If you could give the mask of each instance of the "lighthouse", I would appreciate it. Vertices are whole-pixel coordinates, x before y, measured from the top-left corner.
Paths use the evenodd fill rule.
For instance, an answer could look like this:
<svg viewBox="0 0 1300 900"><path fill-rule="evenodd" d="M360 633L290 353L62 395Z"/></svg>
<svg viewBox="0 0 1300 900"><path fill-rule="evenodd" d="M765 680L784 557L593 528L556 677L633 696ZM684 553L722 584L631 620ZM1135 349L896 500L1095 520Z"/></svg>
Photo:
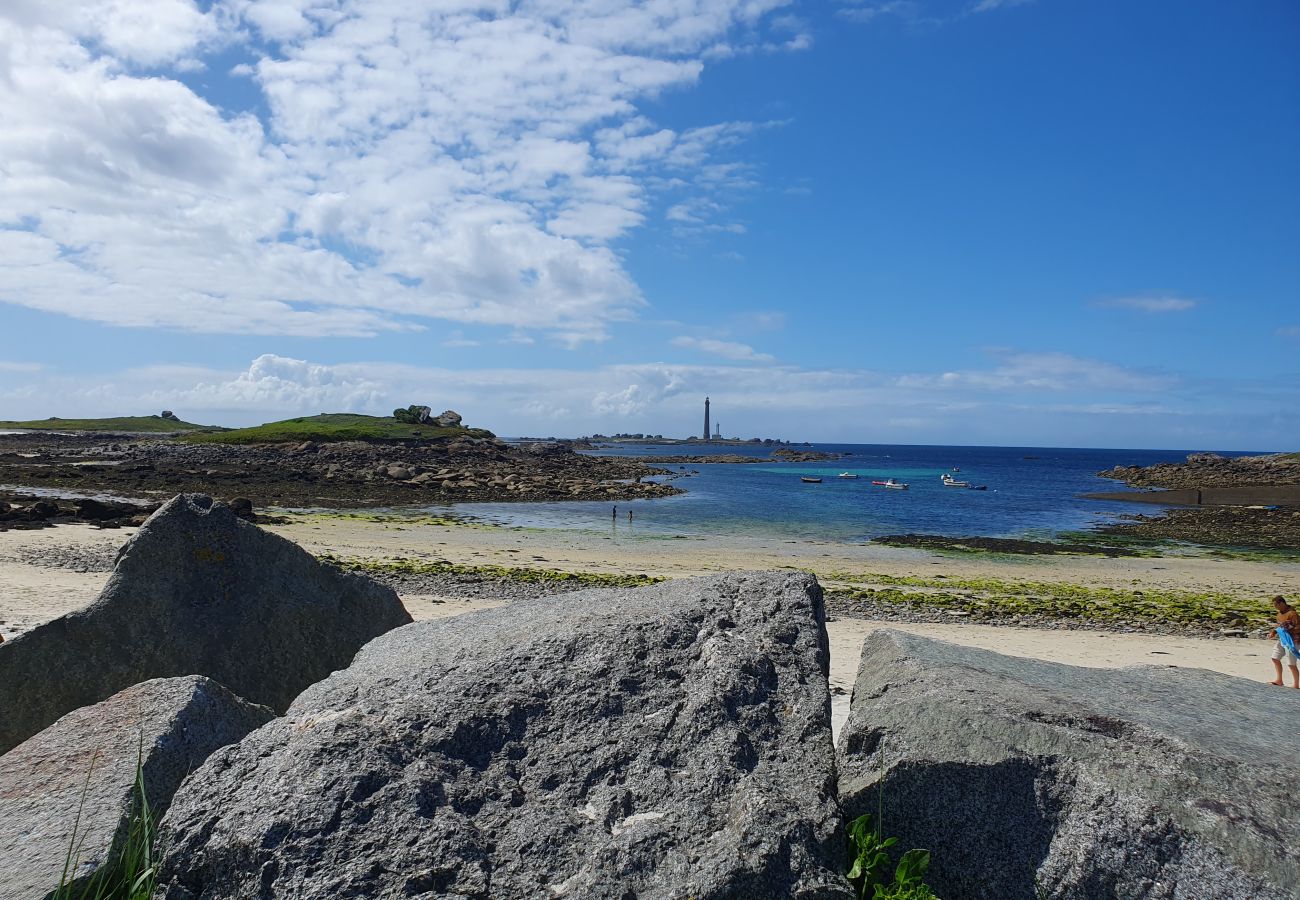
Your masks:
<svg viewBox="0 0 1300 900"><path fill-rule="evenodd" d="M710 423L710 401L707 395L704 404L704 422L703 439L707 442L711 440Z"/></svg>

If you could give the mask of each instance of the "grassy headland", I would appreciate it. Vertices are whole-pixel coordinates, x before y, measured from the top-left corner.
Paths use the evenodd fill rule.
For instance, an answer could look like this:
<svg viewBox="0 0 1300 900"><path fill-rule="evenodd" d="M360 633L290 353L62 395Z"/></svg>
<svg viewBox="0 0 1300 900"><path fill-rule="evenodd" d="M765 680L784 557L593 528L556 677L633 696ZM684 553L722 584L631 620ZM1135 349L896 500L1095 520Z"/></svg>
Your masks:
<svg viewBox="0 0 1300 900"><path fill-rule="evenodd" d="M153 415L82 419L68 419L56 417L41 420L19 421L0 421L0 429L12 430L147 433L216 432L224 430L219 426L201 425Z"/></svg>
<svg viewBox="0 0 1300 900"><path fill-rule="evenodd" d="M493 438L491 431L460 426L444 427L400 422L392 417L381 417L344 413L334 413L289 419L246 428L187 436L187 440L204 443L236 444L359 441L439 441L465 437Z"/></svg>

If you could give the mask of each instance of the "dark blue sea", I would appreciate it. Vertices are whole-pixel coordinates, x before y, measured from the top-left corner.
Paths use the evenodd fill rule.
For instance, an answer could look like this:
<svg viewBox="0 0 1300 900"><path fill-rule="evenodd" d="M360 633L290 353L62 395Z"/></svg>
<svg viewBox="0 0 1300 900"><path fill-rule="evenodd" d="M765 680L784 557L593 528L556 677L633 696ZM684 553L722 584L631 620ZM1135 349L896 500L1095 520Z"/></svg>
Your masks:
<svg viewBox="0 0 1300 900"><path fill-rule="evenodd" d="M814 463L686 464L687 475L672 482L688 492L674 497L619 503L616 525L608 502L573 502L455 505L454 513L493 523L545 529L602 530L616 528L628 536L659 537L686 536L775 536L789 539L858 542L889 534L920 533L941 535L1046 538L1112 521L1124 514L1159 512L1162 506L1085 500L1082 493L1124 490L1123 484L1095 474L1115 466L1185 460L1188 451L820 444L793 448L850 453L840 461ZM603 455L744 454L767 458L773 448L742 445L662 445L612 444L594 451ZM980 491L944 487L940 479L944 472L988 489ZM871 485L872 479L893 478L910 484L906 492ZM822 484L804 484L799 476L822 476ZM835 477L845 471L861 476L854 481Z"/></svg>

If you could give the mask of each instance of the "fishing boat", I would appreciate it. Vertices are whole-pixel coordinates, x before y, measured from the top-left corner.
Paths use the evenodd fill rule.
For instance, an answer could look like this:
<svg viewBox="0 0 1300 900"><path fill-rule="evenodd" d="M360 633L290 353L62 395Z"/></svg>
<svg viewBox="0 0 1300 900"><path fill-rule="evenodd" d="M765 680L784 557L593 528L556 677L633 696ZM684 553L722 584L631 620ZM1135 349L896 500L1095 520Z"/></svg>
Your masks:
<svg viewBox="0 0 1300 900"><path fill-rule="evenodd" d="M816 484L822 483L823 479L821 477L801 476L800 478L801 482L805 483Z"/></svg>
<svg viewBox="0 0 1300 900"><path fill-rule="evenodd" d="M856 474L847 472L842 472L836 477L843 479L858 479L860 475Z"/></svg>
<svg viewBox="0 0 1300 900"><path fill-rule="evenodd" d="M944 473L941 477L942 483L947 487L970 488L970 482L961 480L954 479L951 475Z"/></svg>
<svg viewBox="0 0 1300 900"><path fill-rule="evenodd" d="M898 482L892 479L885 481L883 485L886 489L908 490L909 486L907 483Z"/></svg>

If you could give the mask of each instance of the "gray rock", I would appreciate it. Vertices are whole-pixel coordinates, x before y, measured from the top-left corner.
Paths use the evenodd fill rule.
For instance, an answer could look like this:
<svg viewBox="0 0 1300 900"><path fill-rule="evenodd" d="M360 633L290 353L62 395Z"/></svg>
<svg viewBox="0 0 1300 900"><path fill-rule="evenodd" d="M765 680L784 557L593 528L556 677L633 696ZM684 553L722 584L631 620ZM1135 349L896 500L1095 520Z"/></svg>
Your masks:
<svg viewBox="0 0 1300 900"><path fill-rule="evenodd" d="M820 588L809 576L771 573L686 580L639 589L584 591L401 628L366 645L349 668L306 691L281 718L213 757L179 792L163 825L165 896L171 900L277 896L308 900L349 896L501 898L849 898L853 894L840 875L845 848L835 792L827 675L828 653Z"/></svg>
<svg viewBox="0 0 1300 900"><path fill-rule="evenodd" d="M458 413L452 410L446 410L436 418L435 424L441 427L453 427L461 425L462 421L462 416Z"/></svg>
<svg viewBox="0 0 1300 900"><path fill-rule="evenodd" d="M840 795L847 817L875 811L883 782L884 831L900 836L898 848L925 847L934 852L928 883L944 898L1036 899L1040 897L1205 900L1300 897L1300 863L1295 853L1297 724L1300 720L1300 693L1202 670L1146 667L1105 671L1016 658L893 632L876 632L866 641L847 723L839 740Z"/></svg>
<svg viewBox="0 0 1300 900"><path fill-rule="evenodd" d="M159 509L122 550L112 575L95 604L32 629L0 647L0 752L6 751L70 711L103 700L125 687L153 678L197 674L212 677L243 697L282 712L303 689L348 664L355 652L372 637L411 620L393 591L369 579L324 565L296 545L237 518L229 508L201 495L180 495Z"/></svg>
<svg viewBox="0 0 1300 900"><path fill-rule="evenodd" d="M58 887L75 835L80 851L69 874L74 887L89 879L120 846L137 811L135 788L138 761L142 764L145 793L156 814L165 811L179 783L217 748L235 742L274 716L271 710L245 702L207 677L189 676L147 681L131 687L98 704L76 710L0 757L0 895L9 900L42 900Z"/></svg>

